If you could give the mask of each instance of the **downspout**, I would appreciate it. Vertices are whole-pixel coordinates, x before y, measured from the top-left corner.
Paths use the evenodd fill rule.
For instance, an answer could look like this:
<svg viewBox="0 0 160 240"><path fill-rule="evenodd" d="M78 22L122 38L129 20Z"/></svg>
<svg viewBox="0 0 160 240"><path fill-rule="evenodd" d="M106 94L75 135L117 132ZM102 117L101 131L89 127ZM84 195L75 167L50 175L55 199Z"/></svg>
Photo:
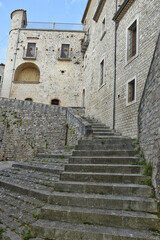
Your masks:
<svg viewBox="0 0 160 240"><path fill-rule="evenodd" d="M115 129L115 122L116 106L116 73L117 57L117 29L118 25L115 21L115 45L114 49L115 47L114 56L114 89L113 104L113 129ZM118 0L116 0L116 13L117 11Z"/></svg>
<svg viewBox="0 0 160 240"><path fill-rule="evenodd" d="M16 47L14 55L14 60L12 73L11 84L10 88L9 97L10 99L11 94L12 84L14 80L15 69L17 54L17 50L19 41L20 33L20 27L18 30L18 34L17 38Z"/></svg>

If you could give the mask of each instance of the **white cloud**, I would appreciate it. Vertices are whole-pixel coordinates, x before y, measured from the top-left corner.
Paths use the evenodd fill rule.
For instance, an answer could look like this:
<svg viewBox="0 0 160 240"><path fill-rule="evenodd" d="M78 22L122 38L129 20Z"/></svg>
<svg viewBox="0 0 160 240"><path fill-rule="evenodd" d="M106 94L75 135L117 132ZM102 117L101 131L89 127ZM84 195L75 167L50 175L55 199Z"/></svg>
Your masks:
<svg viewBox="0 0 160 240"><path fill-rule="evenodd" d="M0 0L0 7L2 7L2 2Z"/></svg>

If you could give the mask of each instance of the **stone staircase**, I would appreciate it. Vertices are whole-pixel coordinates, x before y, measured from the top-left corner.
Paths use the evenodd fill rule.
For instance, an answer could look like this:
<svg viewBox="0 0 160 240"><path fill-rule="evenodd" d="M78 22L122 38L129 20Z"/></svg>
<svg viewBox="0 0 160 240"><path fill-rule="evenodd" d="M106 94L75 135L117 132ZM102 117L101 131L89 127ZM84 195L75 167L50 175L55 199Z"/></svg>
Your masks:
<svg viewBox="0 0 160 240"><path fill-rule="evenodd" d="M143 166L137 164L138 161L137 152L134 148L133 140L124 137L94 120L88 120L92 125L94 135L93 140L81 140L75 148L69 160L60 176L60 181L55 183L55 190L50 196L47 205L43 206L40 211L39 220L32 224L31 228L33 236L41 239L68 240L139 240L159 239L160 227L160 220L158 216L157 203L153 197L153 189L149 186L145 185L151 177L143 175Z"/></svg>

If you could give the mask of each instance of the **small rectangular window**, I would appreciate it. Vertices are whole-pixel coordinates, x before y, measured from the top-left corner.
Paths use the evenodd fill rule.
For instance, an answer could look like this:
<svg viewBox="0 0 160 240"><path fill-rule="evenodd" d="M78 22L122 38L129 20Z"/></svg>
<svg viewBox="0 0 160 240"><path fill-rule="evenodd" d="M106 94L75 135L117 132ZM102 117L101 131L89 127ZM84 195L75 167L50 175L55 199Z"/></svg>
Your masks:
<svg viewBox="0 0 160 240"><path fill-rule="evenodd" d="M100 64L100 85L103 85L104 81L104 60L102 60L102 62Z"/></svg>
<svg viewBox="0 0 160 240"><path fill-rule="evenodd" d="M127 95L128 93L127 99L127 103L131 103L135 101L136 95L136 88L135 79L134 79L128 82L128 84L127 89L128 87L128 92Z"/></svg>
<svg viewBox="0 0 160 240"><path fill-rule="evenodd" d="M36 57L36 43L28 43L26 55L26 57Z"/></svg>
<svg viewBox="0 0 160 240"><path fill-rule="evenodd" d="M128 48L127 57L128 61L130 59L137 54L137 20L135 20L132 25L128 28Z"/></svg>
<svg viewBox="0 0 160 240"><path fill-rule="evenodd" d="M2 76L0 76L0 85L2 82Z"/></svg>
<svg viewBox="0 0 160 240"><path fill-rule="evenodd" d="M61 51L61 58L69 58L69 46L71 45L67 44L62 44Z"/></svg>

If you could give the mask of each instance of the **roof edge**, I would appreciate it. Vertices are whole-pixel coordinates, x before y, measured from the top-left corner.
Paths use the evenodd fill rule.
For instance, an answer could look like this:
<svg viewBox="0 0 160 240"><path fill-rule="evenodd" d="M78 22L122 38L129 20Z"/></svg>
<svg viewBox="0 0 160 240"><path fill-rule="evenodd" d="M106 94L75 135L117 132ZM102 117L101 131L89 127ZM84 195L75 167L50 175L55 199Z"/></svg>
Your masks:
<svg viewBox="0 0 160 240"><path fill-rule="evenodd" d="M92 0L88 0L84 13L82 18L81 22L84 23L86 17L90 6Z"/></svg>
<svg viewBox="0 0 160 240"><path fill-rule="evenodd" d="M113 20L118 23L119 21L120 23L120 21L131 6L134 2L136 0L125 0L119 9L114 16L112 20Z"/></svg>

